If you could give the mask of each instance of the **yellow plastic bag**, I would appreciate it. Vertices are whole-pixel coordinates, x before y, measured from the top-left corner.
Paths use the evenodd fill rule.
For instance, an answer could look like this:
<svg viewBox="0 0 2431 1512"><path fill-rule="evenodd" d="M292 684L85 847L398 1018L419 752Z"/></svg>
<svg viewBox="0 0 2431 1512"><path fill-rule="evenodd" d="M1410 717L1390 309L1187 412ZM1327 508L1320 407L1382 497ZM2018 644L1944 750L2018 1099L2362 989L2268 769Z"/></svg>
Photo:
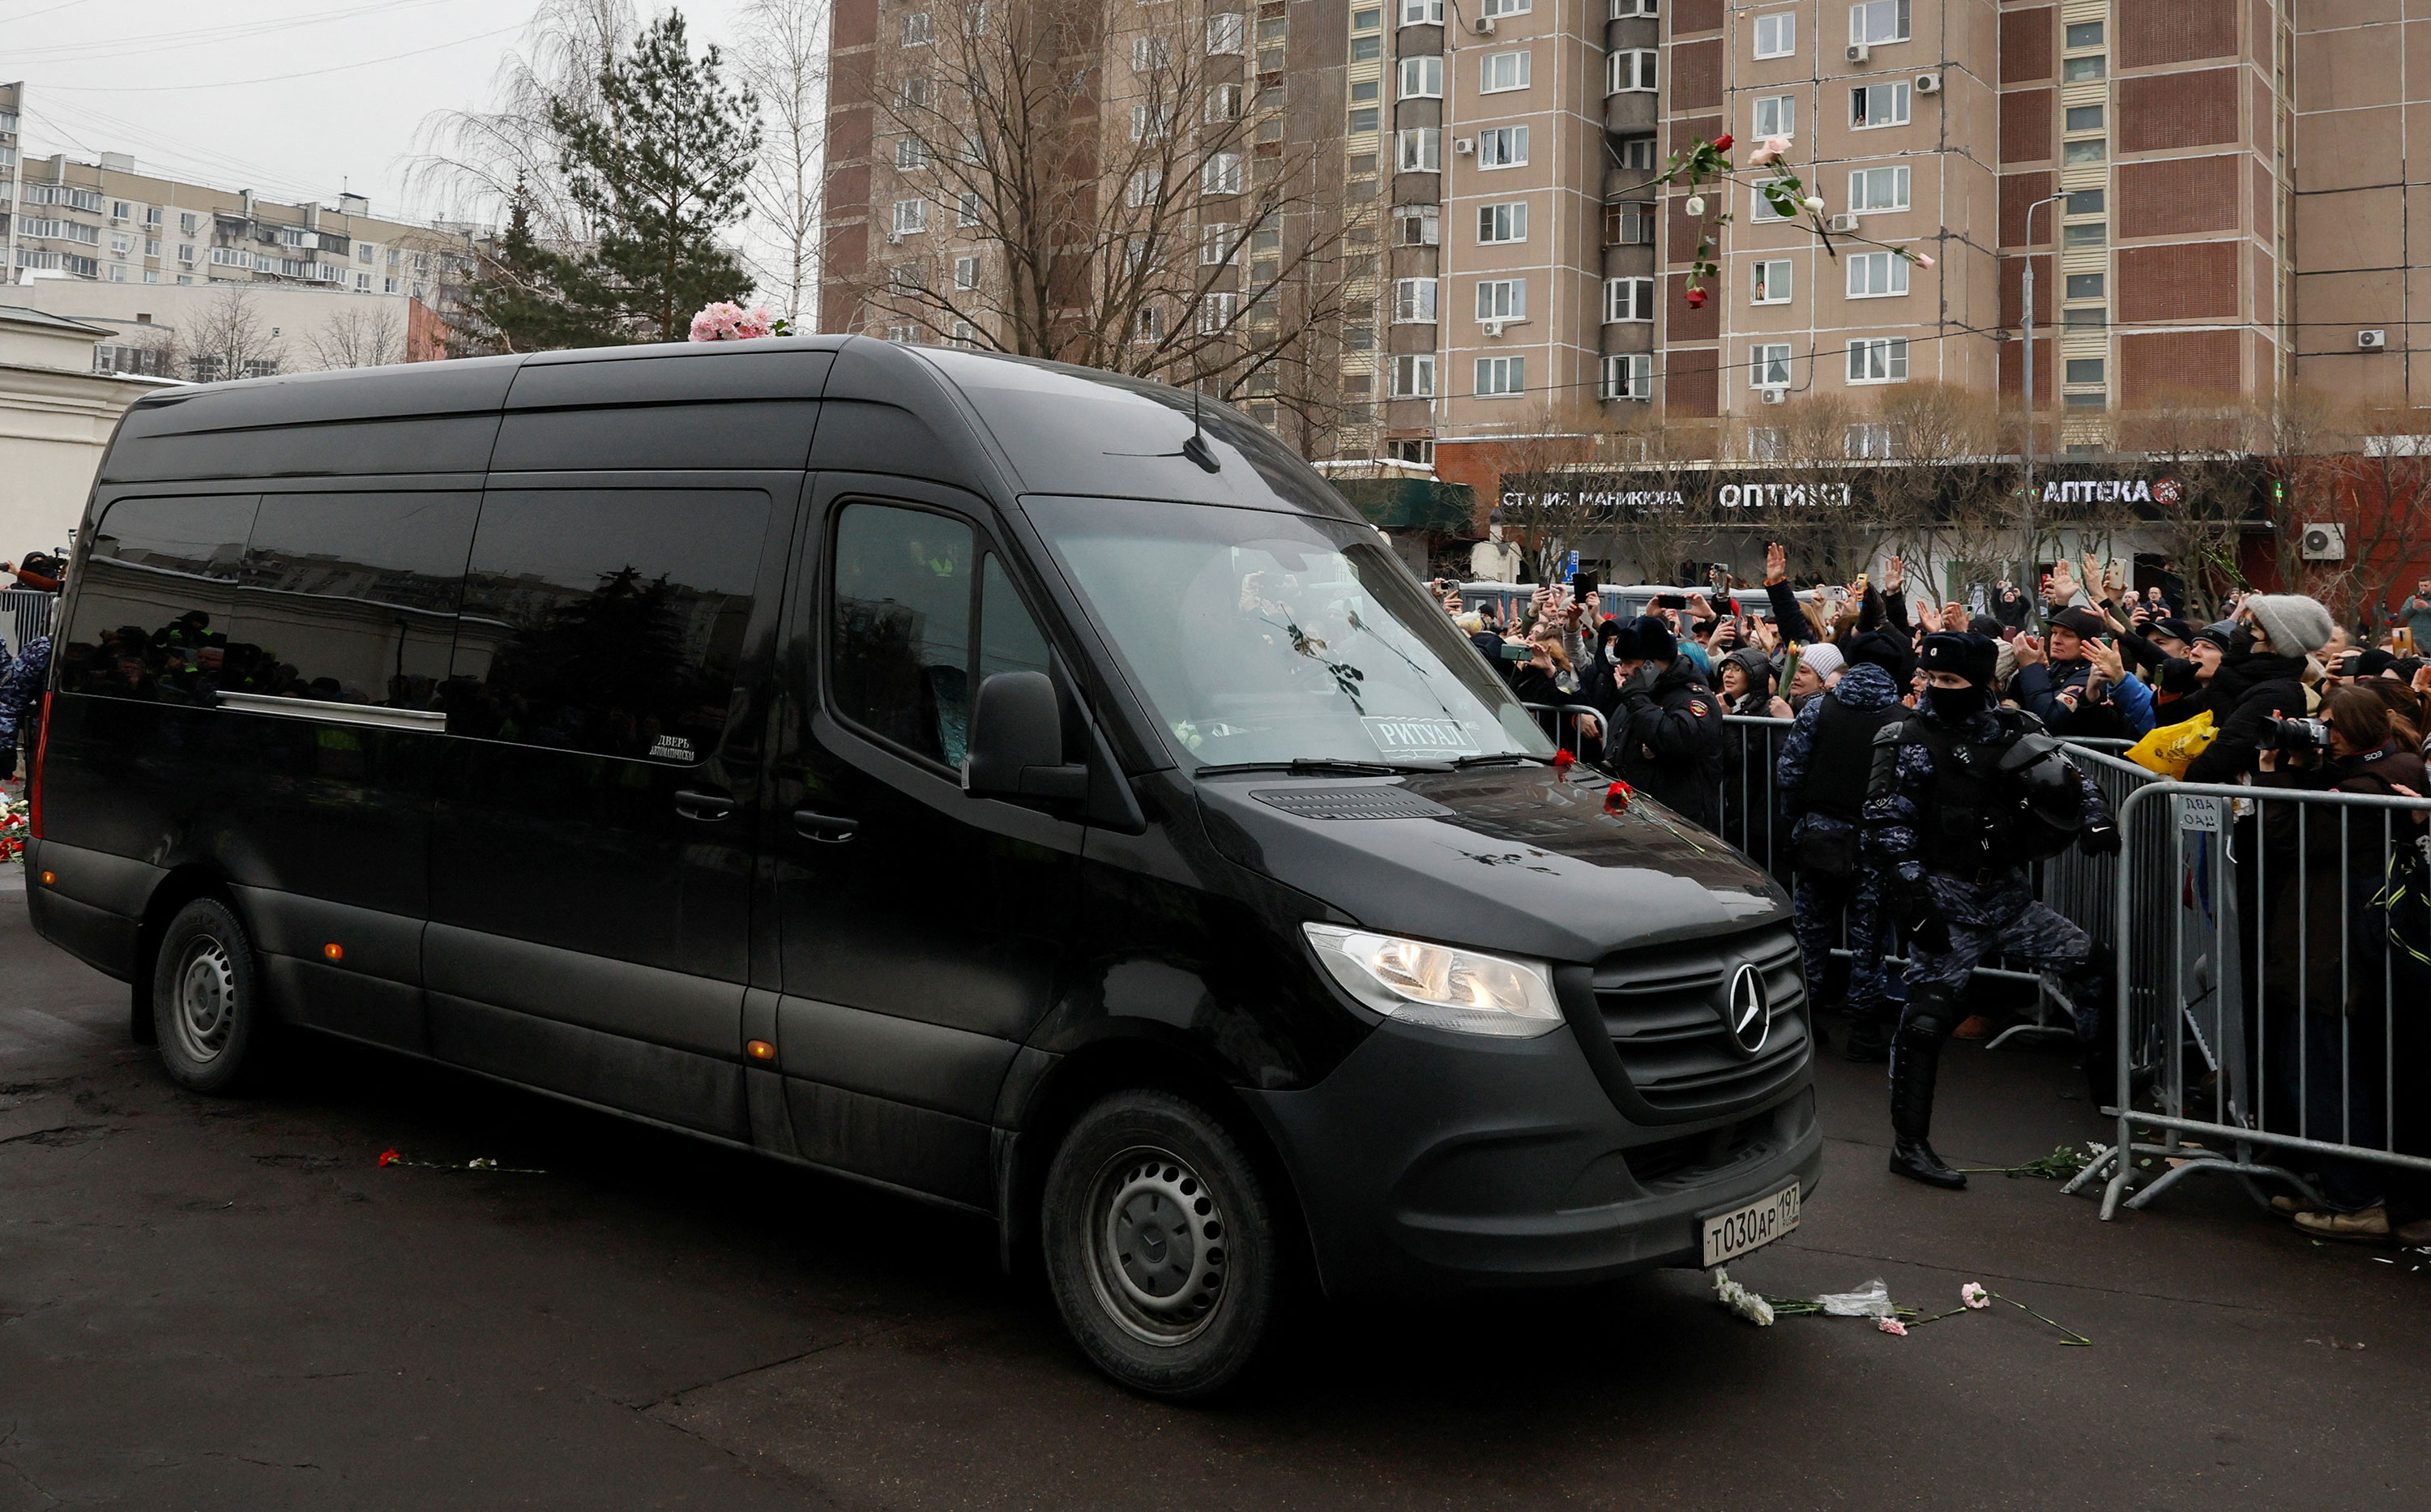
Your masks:
<svg viewBox="0 0 2431 1512"><path fill-rule="evenodd" d="M2125 752L2127 759L2152 772L2174 781L2183 780L2188 764L2209 746L2219 733L2211 711L2205 711L2192 718L2177 724L2156 728Z"/></svg>

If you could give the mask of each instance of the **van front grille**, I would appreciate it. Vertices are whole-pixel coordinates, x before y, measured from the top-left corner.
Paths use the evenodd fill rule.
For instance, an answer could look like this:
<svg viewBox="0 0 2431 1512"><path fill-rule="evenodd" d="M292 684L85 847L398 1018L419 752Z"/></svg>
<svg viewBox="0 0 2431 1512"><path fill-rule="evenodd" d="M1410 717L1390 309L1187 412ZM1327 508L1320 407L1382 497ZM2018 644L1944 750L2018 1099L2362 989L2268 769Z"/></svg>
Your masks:
<svg viewBox="0 0 2431 1512"><path fill-rule="evenodd" d="M1789 1084L1807 1064L1810 1040L1804 984L1795 935L1786 925L1705 942L1616 953L1598 964L1592 976L1596 1000L1607 1034L1635 1091L1651 1108L1677 1114L1719 1114L1748 1105ZM1752 1055L1740 1047L1727 1019L1729 987L1742 964L1754 966L1771 1006L1771 1030Z"/></svg>

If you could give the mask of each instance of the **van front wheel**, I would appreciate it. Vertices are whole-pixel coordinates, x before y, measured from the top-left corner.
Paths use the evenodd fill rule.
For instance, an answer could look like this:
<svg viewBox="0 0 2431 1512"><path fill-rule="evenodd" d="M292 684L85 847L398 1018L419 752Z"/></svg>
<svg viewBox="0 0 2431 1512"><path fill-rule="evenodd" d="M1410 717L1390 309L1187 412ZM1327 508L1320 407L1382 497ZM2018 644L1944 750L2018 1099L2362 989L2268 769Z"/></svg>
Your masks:
<svg viewBox="0 0 2431 1512"><path fill-rule="evenodd" d="M259 1056L266 1031L253 950L242 924L224 902L203 897L186 903L165 929L156 961L152 994L153 1022L164 1064L173 1081L191 1090L216 1096L235 1089Z"/></svg>
<svg viewBox="0 0 2431 1512"><path fill-rule="evenodd" d="M1065 1136L1048 1172L1041 1220L1049 1282L1066 1326L1096 1366L1133 1390L1169 1399L1196 1399L1219 1391L1245 1369L1266 1335L1278 1308L1280 1254L1271 1202L1254 1165L1237 1139L1201 1106L1170 1093L1141 1091L1113 1095L1087 1110Z"/></svg>

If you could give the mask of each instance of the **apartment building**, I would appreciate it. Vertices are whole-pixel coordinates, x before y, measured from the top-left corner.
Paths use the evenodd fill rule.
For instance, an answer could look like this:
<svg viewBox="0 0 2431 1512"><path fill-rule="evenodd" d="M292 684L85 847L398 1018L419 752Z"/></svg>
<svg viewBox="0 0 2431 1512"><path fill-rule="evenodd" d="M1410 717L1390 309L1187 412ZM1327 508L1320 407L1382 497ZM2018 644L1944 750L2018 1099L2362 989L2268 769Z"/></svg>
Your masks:
<svg viewBox="0 0 2431 1512"><path fill-rule="evenodd" d="M19 127L24 84L0 84L0 259L12 283L26 272L46 272L103 284L196 286L240 283L275 288L312 288L436 303L450 281L452 263L467 244L464 233L372 216L366 197L344 193L331 204L274 204L246 190L226 190L140 171L132 157L105 151L91 162L58 155L25 158Z"/></svg>

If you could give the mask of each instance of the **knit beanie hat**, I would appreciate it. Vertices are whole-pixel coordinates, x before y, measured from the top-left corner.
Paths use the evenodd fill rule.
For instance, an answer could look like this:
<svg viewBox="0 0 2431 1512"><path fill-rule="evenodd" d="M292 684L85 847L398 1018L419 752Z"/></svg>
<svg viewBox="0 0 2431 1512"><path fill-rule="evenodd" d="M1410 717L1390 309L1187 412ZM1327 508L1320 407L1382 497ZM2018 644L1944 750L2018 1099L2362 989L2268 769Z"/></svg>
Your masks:
<svg viewBox="0 0 2431 1512"><path fill-rule="evenodd" d="M1800 647L1801 664L1813 670L1819 679L1826 680L1843 669L1846 658L1837 647L1828 643L1816 643Z"/></svg>
<svg viewBox="0 0 2431 1512"><path fill-rule="evenodd" d="M2302 595L2258 595L2246 599L2243 606L2269 639L2274 654L2302 657L2319 650L2335 634L2335 623L2326 609L2315 599Z"/></svg>

